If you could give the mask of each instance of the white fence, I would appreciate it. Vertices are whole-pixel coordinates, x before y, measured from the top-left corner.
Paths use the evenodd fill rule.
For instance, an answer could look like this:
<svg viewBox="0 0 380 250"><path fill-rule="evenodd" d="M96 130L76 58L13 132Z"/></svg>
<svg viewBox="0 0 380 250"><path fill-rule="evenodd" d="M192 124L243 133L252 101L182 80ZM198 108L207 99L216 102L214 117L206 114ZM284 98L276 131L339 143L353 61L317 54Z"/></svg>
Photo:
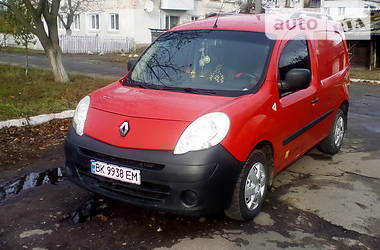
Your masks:
<svg viewBox="0 0 380 250"><path fill-rule="evenodd" d="M135 43L133 39L127 37L121 38L107 38L96 36L60 36L60 45L62 49L63 53L73 53L77 54L90 53L106 53L125 52L129 52L135 48Z"/></svg>
<svg viewBox="0 0 380 250"><path fill-rule="evenodd" d="M63 35L59 37L60 41L60 45L62 49L63 53L81 54L85 54L92 53L90 54L105 53L125 53L135 49L135 44L134 39L127 37L110 37L88 36L67 36ZM15 42L12 36L8 35L6 37L6 41L3 39L5 38L1 32L0 34L0 46L4 46L19 47ZM30 46L31 49L43 50L42 46L36 38L37 43Z"/></svg>

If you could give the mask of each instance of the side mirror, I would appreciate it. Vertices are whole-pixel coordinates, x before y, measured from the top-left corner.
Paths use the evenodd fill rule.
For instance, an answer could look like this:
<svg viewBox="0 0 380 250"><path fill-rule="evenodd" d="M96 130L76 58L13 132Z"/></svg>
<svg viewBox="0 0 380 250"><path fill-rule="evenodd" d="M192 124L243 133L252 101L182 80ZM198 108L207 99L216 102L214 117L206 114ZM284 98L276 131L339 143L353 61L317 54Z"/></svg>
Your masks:
<svg viewBox="0 0 380 250"><path fill-rule="evenodd" d="M310 84L311 78L311 74L310 70L306 69L304 69L296 68L289 71L285 76L285 80L280 82L279 83L279 87L280 93L292 92L308 88Z"/></svg>
<svg viewBox="0 0 380 250"><path fill-rule="evenodd" d="M132 59L128 61L127 66L127 70L130 71L134 66L137 62L137 60Z"/></svg>

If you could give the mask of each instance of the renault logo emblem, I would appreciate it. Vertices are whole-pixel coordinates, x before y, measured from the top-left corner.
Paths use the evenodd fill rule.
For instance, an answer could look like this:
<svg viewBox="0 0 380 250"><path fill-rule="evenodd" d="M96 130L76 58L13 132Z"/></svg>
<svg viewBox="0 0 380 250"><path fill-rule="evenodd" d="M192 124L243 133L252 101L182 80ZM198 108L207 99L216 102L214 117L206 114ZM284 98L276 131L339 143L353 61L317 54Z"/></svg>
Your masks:
<svg viewBox="0 0 380 250"><path fill-rule="evenodd" d="M126 122L122 123L119 129L120 133L121 136L124 137L125 137L129 130L129 124L126 120Z"/></svg>

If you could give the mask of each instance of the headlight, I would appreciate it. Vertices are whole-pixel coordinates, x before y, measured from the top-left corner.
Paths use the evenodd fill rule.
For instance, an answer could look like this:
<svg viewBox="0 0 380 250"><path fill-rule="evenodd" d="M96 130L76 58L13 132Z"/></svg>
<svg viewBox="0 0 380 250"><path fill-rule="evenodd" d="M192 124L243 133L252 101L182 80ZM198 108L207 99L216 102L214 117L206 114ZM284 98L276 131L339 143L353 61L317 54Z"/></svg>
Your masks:
<svg viewBox="0 0 380 250"><path fill-rule="evenodd" d="M200 150L207 149L220 143L225 137L229 131L230 123L229 117L225 113L219 112L214 112L202 116L197 119L189 125L183 133L178 141L173 154L184 154L190 151L195 151Z"/></svg>
<svg viewBox="0 0 380 250"><path fill-rule="evenodd" d="M75 130L78 135L82 136L87 115L90 103L90 98L91 97L87 96L80 101L76 108L74 115L73 122L73 126Z"/></svg>

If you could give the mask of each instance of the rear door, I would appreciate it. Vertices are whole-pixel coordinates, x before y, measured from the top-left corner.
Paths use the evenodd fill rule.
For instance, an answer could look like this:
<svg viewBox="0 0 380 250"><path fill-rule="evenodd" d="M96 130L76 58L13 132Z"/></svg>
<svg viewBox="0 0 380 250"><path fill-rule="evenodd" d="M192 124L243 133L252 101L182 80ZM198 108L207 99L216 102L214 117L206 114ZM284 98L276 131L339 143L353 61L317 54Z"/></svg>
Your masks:
<svg viewBox="0 0 380 250"><path fill-rule="evenodd" d="M281 130L277 131L282 135L282 151L280 157L282 163L280 167L284 167L307 150L314 141L310 131L310 123L314 120L313 107L313 103L316 99L316 94L318 89L317 80L313 73L311 65L311 61L308 41L303 37L296 36L293 40L283 41L280 47L280 54L279 58L277 82L285 80L286 73L293 69L298 68L307 69L312 72L312 78L308 88L290 93L282 94L279 93L278 108L277 112Z"/></svg>

